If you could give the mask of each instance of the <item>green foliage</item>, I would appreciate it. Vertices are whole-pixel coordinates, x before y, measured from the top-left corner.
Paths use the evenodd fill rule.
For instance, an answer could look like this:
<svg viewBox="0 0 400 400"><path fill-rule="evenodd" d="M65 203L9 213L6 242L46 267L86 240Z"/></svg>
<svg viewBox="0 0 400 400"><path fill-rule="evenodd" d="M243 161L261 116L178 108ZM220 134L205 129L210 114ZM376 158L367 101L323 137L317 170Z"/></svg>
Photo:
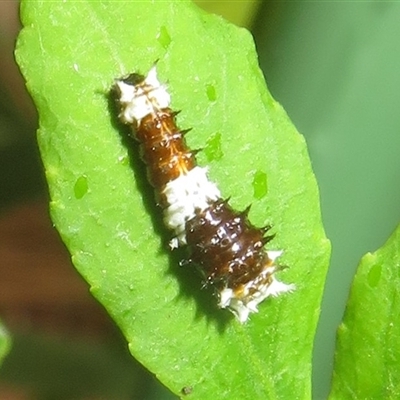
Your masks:
<svg viewBox="0 0 400 400"><path fill-rule="evenodd" d="M389 239L385 245L373 254L369 253L362 258L353 283L343 322L339 328L335 368L331 399L398 399L400 395L400 289L400 225Z"/></svg>
<svg viewBox="0 0 400 400"><path fill-rule="evenodd" d="M9 352L11 347L11 340L8 334L8 333L0 321L0 365L6 356Z"/></svg>
<svg viewBox="0 0 400 400"><path fill-rule="evenodd" d="M296 131L283 110L267 92L250 34L214 16L205 15L189 2L144 1L140 2L41 2L23 1L21 14L24 27L18 40L17 59L40 115L39 143L50 191L52 218L71 254L75 266L90 285L92 293L105 307L124 333L133 355L175 393L182 395L190 389L192 399L310 398L311 353L330 248L321 224L317 187L310 165L304 140ZM281 273L280 280L298 285L294 293L264 302L246 325L240 325L227 310L218 310L211 292L200 289L201 281L196 271L177 267L183 252L170 253L167 247L169 235L164 229L135 146L126 137L127 131L117 123L109 91L114 79L133 71L146 72L157 59L160 79L168 82L174 109L181 110L179 126L195 128L187 137L190 147L202 148L218 137L217 150L208 164L206 154L199 154L199 163L210 167L210 175L236 208L243 209L251 202L250 220L257 225L272 224L277 235L270 248L286 250L281 262L292 267ZM262 191L254 189L254 176L263 177Z"/></svg>

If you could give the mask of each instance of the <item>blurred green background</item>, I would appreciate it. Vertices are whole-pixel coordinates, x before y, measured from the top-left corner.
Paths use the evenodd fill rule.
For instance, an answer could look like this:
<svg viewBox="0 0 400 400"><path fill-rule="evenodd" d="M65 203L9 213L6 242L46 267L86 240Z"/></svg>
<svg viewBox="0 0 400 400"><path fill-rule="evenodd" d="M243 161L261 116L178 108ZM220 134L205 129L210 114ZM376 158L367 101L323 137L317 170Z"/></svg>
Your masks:
<svg viewBox="0 0 400 400"><path fill-rule="evenodd" d="M380 247L400 220L400 112L400 5L392 2L312 2L202 1L201 7L221 15L239 25L248 27L254 35L263 71L272 94L284 107L300 132L306 137L312 162L320 187L323 218L327 234L333 244L332 263L328 276L314 353L314 399L325 399L329 390L336 328L341 319L354 272L361 255ZM68 255L52 230L46 212L46 188L35 142L36 115L13 60L12 50L19 27L16 2L0 2L0 65L0 315L14 338L13 349L5 361L0 374L0 393L8 393L10 399L36 398L43 399L63 398L152 399L162 400L175 398L129 357L123 341L102 310L90 297L85 286L70 265Z"/></svg>

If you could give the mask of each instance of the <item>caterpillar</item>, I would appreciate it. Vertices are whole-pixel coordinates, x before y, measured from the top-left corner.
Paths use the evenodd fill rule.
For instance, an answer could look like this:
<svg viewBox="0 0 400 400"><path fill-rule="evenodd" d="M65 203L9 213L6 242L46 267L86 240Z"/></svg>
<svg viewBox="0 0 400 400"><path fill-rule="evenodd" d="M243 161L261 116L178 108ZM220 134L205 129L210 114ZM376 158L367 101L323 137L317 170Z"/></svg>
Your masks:
<svg viewBox="0 0 400 400"><path fill-rule="evenodd" d="M283 268L274 263L283 251L267 251L264 247L274 236L264 236L271 227L257 228L251 224L248 218L248 209L242 212L237 212L223 199L216 185L208 179L207 168L197 166L196 151L190 150L185 141L185 134L190 130L181 130L176 126L176 113L170 107L170 96L165 85L158 80L156 65L145 75L134 73L116 80L113 87L119 108L119 118L121 122L132 127L133 136L139 144L141 157L147 167L148 179L155 191L157 201L163 210L163 219L166 227L173 232L174 236L170 243L171 249L181 246L189 246L190 256L186 263L196 265L204 275L206 285L212 285L216 291L220 308L228 308L242 324L247 321L250 313L257 312L257 305L268 297L290 291L295 287L278 281L273 274Z"/></svg>

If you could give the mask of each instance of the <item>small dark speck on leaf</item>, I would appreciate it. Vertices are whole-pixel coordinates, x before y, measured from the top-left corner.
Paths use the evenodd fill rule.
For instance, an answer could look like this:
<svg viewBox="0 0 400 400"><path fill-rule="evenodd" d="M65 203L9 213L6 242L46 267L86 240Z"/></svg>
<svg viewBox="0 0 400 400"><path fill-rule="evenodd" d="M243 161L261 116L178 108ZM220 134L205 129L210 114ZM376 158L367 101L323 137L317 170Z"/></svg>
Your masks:
<svg viewBox="0 0 400 400"><path fill-rule="evenodd" d="M191 386L186 386L182 388L181 391L182 394L187 395L191 394L193 391L193 387Z"/></svg>

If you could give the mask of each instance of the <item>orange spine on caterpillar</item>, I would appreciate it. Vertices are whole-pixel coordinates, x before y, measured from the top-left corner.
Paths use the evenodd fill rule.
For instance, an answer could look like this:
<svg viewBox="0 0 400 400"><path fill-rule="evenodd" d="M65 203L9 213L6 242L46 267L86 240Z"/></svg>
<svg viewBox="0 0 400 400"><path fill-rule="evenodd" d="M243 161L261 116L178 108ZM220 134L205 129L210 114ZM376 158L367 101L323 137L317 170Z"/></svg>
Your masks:
<svg viewBox="0 0 400 400"><path fill-rule="evenodd" d="M175 237L171 241L171 248L188 245L191 252L190 261L198 266L206 278L206 283L214 286L219 298L219 306L233 312L240 322L246 322L250 312L257 312L257 305L268 297L292 290L294 286L279 282L274 275L281 268L274 263L282 251L268 251L263 247L273 237L264 235L269 228L255 228L247 218L248 209L241 213L232 209L226 200L222 200L221 195L215 184L208 179L207 169L198 166L195 157L195 152L189 149L184 138L186 131L179 130L175 121L176 113L170 109L170 97L165 85L159 83L155 65L145 77L135 73L116 81L114 88L120 108L119 118L124 123L132 126L135 139L139 142L142 160L146 163L149 181L154 188L159 202L163 209L165 225L174 232Z"/></svg>

